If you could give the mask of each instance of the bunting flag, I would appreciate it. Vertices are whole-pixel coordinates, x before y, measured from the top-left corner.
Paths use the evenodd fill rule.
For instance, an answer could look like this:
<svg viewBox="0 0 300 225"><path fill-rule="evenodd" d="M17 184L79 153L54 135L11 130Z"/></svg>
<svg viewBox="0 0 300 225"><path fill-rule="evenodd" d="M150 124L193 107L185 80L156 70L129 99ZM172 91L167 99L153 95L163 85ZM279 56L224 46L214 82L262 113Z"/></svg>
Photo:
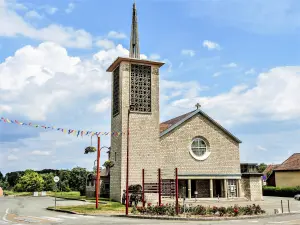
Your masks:
<svg viewBox="0 0 300 225"><path fill-rule="evenodd" d="M24 126L28 126L37 128L41 128L45 130L54 130L59 131L65 134L73 135L78 137L81 136L81 137L86 136L101 136L99 135L106 136L119 136L123 134L123 135L126 133L118 132L98 132L82 130L76 130L64 128L57 128L54 126L50 126L40 125L29 123L24 123L16 120L12 120L5 118L1 117L0 123L1 122L12 124L15 124Z"/></svg>

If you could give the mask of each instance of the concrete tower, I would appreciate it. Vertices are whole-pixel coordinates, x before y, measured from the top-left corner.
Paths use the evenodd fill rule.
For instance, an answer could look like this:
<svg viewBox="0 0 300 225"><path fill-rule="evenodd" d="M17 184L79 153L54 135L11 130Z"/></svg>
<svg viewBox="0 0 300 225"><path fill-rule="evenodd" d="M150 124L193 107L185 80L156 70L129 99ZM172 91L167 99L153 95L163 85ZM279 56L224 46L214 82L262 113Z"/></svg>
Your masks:
<svg viewBox="0 0 300 225"><path fill-rule="evenodd" d="M129 58L123 57L119 57L108 67L107 72L112 72L112 85L111 130L125 133L125 135L115 136L111 136L111 160L115 162L110 171L110 197L115 200L121 201L121 197L126 185L127 144L129 144L129 185L136 184L141 184L142 174L142 169L149 170L157 170L160 161L159 152L159 68L165 63L140 59L136 4L134 2L133 7ZM126 134L129 129L129 142Z"/></svg>

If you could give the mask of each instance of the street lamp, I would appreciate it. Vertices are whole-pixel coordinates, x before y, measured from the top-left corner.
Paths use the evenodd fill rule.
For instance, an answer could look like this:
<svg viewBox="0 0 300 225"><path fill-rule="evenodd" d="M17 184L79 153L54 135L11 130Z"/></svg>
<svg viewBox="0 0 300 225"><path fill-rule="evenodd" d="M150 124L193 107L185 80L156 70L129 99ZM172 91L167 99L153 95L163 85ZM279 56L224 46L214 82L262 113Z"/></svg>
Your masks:
<svg viewBox="0 0 300 225"><path fill-rule="evenodd" d="M100 148L100 138L98 135L98 143L97 154L97 158L94 162L94 166L95 165L95 161L97 161L97 170L96 185L95 184L96 191L95 189L96 195L96 209L98 209L98 203L100 191L99 184L100 186L100 153L101 149L106 148L110 150L110 147L108 147L104 146Z"/></svg>

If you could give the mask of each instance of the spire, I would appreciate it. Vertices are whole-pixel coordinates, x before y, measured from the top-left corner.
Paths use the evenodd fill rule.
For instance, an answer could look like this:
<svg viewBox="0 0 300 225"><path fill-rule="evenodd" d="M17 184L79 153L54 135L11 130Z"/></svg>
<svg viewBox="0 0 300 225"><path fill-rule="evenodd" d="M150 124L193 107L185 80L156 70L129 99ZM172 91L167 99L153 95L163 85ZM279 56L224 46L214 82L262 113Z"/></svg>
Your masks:
<svg viewBox="0 0 300 225"><path fill-rule="evenodd" d="M132 22L131 30L130 47L130 52L129 57L134 58L135 58L139 59L140 57L139 43L138 30L137 13L135 1L133 5Z"/></svg>

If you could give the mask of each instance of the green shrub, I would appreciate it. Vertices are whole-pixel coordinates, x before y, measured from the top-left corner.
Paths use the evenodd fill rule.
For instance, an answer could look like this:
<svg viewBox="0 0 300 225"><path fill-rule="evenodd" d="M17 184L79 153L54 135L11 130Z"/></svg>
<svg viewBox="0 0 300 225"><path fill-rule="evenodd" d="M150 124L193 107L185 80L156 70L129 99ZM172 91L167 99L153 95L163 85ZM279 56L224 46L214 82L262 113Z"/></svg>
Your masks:
<svg viewBox="0 0 300 225"><path fill-rule="evenodd" d="M217 206L210 207L200 206L202 205L194 206L189 205L191 206L186 207L185 214L188 215L198 215L203 216L207 215L218 216L222 217L223 216L227 216L250 215L256 215L263 214L265 213L264 209L263 211L259 205L252 204L254 205L241 206L235 205L233 206L235 207L230 206L226 208L227 207L215 207ZM147 207L139 207L133 208L133 213L137 213L148 215L163 215L174 216L175 214L175 205L164 204L152 206L150 202L149 204L148 202ZM183 213L183 209L181 206L180 211L181 215Z"/></svg>
<svg viewBox="0 0 300 225"><path fill-rule="evenodd" d="M287 197L294 197L295 195L300 193L300 186L294 187L276 187L264 186L263 189L263 195L266 196L270 196Z"/></svg>

